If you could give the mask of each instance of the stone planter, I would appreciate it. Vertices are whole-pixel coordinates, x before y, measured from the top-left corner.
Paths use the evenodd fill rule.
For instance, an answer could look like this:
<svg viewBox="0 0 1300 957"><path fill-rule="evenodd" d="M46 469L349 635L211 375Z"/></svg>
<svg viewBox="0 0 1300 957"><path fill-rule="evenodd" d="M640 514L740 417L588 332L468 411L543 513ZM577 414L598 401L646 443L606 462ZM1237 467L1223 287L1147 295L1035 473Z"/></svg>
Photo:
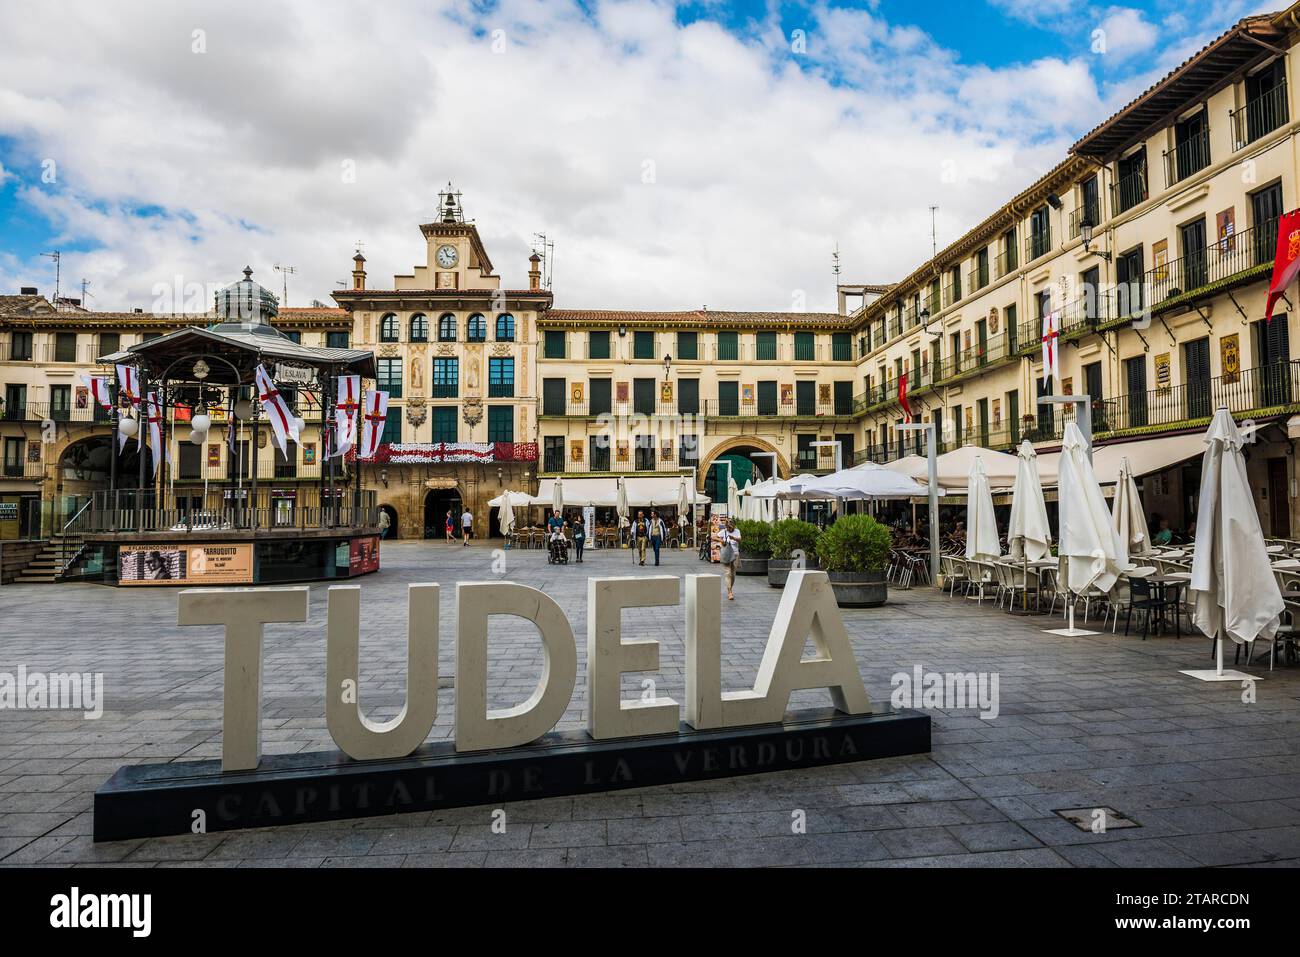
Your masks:
<svg viewBox="0 0 1300 957"><path fill-rule="evenodd" d="M793 560L787 559L783 560L769 559L767 567L767 579L770 586L776 588L784 588L788 580L789 574L795 564ZM805 569L817 569L817 563L815 559L805 563Z"/></svg>
<svg viewBox="0 0 1300 957"><path fill-rule="evenodd" d="M828 574L838 606L854 608L883 606L887 601L887 584L884 571L867 571L865 572L829 572Z"/></svg>
<svg viewBox="0 0 1300 957"><path fill-rule="evenodd" d="M736 574L742 576L762 576L767 574L769 558L767 554L758 555L748 554L742 551L738 559L736 567Z"/></svg>

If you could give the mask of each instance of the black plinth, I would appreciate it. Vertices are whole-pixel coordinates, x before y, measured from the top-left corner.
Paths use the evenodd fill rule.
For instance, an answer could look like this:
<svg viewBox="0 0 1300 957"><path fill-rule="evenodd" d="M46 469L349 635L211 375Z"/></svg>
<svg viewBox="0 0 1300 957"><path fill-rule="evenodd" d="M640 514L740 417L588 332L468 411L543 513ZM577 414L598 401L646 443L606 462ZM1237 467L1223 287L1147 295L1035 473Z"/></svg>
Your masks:
<svg viewBox="0 0 1300 957"><path fill-rule="evenodd" d="M426 745L404 759L356 762L336 751L264 757L257 771L222 773L219 761L124 766L94 793L94 841L108 841L191 833L199 810L210 832L483 805L813 767L930 752L930 715L906 709L850 718L829 710L805 712L783 724L702 732L684 726L678 734L596 743L584 732L553 732L534 745L503 751L456 755L450 741Z"/></svg>

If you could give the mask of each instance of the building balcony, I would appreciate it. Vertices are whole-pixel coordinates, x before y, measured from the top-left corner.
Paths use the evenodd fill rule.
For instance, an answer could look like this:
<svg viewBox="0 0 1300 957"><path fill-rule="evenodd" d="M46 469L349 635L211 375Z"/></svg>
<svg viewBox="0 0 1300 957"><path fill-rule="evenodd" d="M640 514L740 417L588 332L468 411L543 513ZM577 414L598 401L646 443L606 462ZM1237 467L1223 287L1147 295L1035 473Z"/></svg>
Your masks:
<svg viewBox="0 0 1300 957"><path fill-rule="evenodd" d="M587 445L582 446L582 458L572 458L572 448L546 450L539 463L539 476L554 475L597 475L678 474L680 469L688 469L699 465L698 456L683 456L675 446L671 455L664 457L662 448L637 447L630 441L620 450L620 441L613 441L608 448L593 450Z"/></svg>
<svg viewBox="0 0 1300 957"><path fill-rule="evenodd" d="M1288 123L1288 103L1285 83L1281 84L1249 101L1241 110L1229 112L1233 125L1234 151L1239 150Z"/></svg>
<svg viewBox="0 0 1300 957"><path fill-rule="evenodd" d="M1172 149L1163 153L1165 164L1165 185L1169 188L1208 167L1211 161L1210 152L1210 132L1208 128L1181 141Z"/></svg>
<svg viewBox="0 0 1300 957"><path fill-rule="evenodd" d="M772 418L785 420L851 418L855 415L854 402L802 404L798 403L768 404L760 401L731 403L717 400L709 400L704 403L704 416L709 419L767 419Z"/></svg>
<svg viewBox="0 0 1300 957"><path fill-rule="evenodd" d="M46 420L77 425L111 425L111 413L94 402L84 408L52 407L48 401L27 401L21 404L0 404L0 421L36 423L42 423Z"/></svg>

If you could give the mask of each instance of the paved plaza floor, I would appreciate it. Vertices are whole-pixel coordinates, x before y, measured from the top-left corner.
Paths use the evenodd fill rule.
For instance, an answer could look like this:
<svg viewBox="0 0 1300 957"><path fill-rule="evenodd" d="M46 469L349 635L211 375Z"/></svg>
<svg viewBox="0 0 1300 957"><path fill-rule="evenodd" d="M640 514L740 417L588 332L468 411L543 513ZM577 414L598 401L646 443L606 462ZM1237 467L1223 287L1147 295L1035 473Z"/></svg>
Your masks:
<svg viewBox="0 0 1300 957"><path fill-rule="evenodd" d="M105 711L97 721L66 711L0 710L0 865L264 866L1014 866L1072 867L1300 864L1300 668L1249 669L1265 677L1247 704L1241 685L1201 683L1178 670L1211 666L1207 639L1111 635L1069 639L1041 633L1060 619L1023 618L929 589L893 593L887 608L843 612L866 686L874 701L889 700L892 675L913 670L997 674L1000 696L998 717L984 721L975 710L935 710L931 755L506 805L505 833L493 833L490 807L97 845L92 842L92 793L123 764L219 758L223 645L219 629L176 626L176 592L75 584L0 587L0 671L103 672ZM662 569L636 567L626 550L593 551L583 565L549 566L542 551L498 553L490 547L390 541L383 546L383 571L362 580L362 702L378 718L394 714L404 696L406 587L411 582L442 582L441 692L435 737L451 736L456 581L513 580L543 589L565 608L578 638L579 684L560 728L584 727L586 579L591 576L698 573L711 570L687 551L667 554ZM267 754L331 749L323 715L325 585L312 585L310 623L266 627L263 742ZM729 690L751 685L780 596L761 579L741 579L733 603L723 602L723 682ZM540 671L541 647L531 626L494 623L490 643L490 706L501 707L526 698ZM625 637L646 634L662 642L658 693L684 700L684 607L625 611ZM1109 807L1141 826L1084 831L1055 813L1058 809ZM791 708L827 706L828 691L796 693ZM627 698L639 692L640 675L623 682ZM806 818L806 834L791 831L799 810Z"/></svg>

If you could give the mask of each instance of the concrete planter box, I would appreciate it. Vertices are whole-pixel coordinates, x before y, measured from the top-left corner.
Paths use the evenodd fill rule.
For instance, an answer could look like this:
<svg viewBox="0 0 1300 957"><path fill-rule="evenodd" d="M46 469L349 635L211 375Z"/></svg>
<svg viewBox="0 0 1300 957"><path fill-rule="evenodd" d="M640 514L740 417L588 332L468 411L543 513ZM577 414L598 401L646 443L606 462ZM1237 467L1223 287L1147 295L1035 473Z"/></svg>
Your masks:
<svg viewBox="0 0 1300 957"><path fill-rule="evenodd" d="M794 565L794 560L788 560L769 559L767 567L767 579L770 586L776 588L784 588L788 580L788 576ZM807 562L804 567L808 569L816 569L818 565L815 559Z"/></svg>
<svg viewBox="0 0 1300 957"><path fill-rule="evenodd" d="M857 608L862 607L878 607L887 603L887 584L884 571L868 571L864 572L829 572L828 576L839 607Z"/></svg>
<svg viewBox="0 0 1300 957"><path fill-rule="evenodd" d="M742 551L737 561L736 574L742 576L762 576L767 574L769 558L766 554L761 555L747 554Z"/></svg>

